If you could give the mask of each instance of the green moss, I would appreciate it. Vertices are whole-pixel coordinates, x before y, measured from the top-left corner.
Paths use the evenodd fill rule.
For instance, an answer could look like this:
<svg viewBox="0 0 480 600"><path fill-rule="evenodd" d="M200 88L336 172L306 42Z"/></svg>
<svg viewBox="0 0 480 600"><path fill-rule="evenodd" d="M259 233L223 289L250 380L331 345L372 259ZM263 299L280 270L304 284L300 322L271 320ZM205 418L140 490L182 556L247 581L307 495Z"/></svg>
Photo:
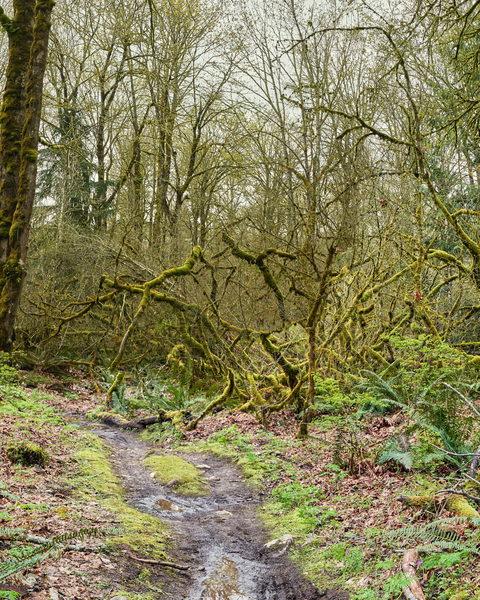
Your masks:
<svg viewBox="0 0 480 600"><path fill-rule="evenodd" d="M174 488L177 493L187 496L201 496L209 494L209 487L201 478L202 472L190 463L176 456L168 455L155 455L147 457L143 463L155 473L155 477L164 484L176 479L177 481Z"/></svg>
<svg viewBox="0 0 480 600"><path fill-rule="evenodd" d="M114 594L110 597L119 596L124 596L130 600L158 600L159 597L157 593L145 592L147 593L133 593L121 588L116 590ZM164 592L159 592L162 593Z"/></svg>
<svg viewBox="0 0 480 600"><path fill-rule="evenodd" d="M217 441L207 441L199 440L195 442L195 446L180 446L179 450L188 453L211 453L221 457L230 459L241 468L245 483L257 488L263 488L262 483L265 478L267 471L266 465L259 460L250 452L244 450L236 445L234 440L229 440L228 445Z"/></svg>
<svg viewBox="0 0 480 600"><path fill-rule="evenodd" d="M38 155L38 151L37 151L33 149L25 149L22 154L22 158L24 158L29 162L33 164L35 164L37 160Z"/></svg>
<svg viewBox="0 0 480 600"><path fill-rule="evenodd" d="M467 600L472 597L471 596L471 591L466 590L464 591L457 592L450 596L449 600Z"/></svg>
<svg viewBox="0 0 480 600"><path fill-rule="evenodd" d="M463 517L480 518L479 512L469 504L467 499L459 495L453 494L448 498L446 505L449 510L455 514Z"/></svg>
<svg viewBox="0 0 480 600"><path fill-rule="evenodd" d="M88 413L88 417L94 419L103 419L114 418L115 420L124 424L128 423L129 421L124 415L111 411L100 410L96 408Z"/></svg>
<svg viewBox="0 0 480 600"><path fill-rule="evenodd" d="M290 511L284 511L278 502L270 502L263 505L259 515L268 528L272 540L287 534L293 535L296 543L296 548L290 555L300 567L306 578L313 582L321 591L342 586L342 582L335 579L327 574L335 570L333 564L337 561L331 558L325 548L320 548L313 543L309 544L304 548L300 548L311 528L302 516L302 508L296 508Z"/></svg>
<svg viewBox="0 0 480 600"><path fill-rule="evenodd" d="M35 465L46 466L50 460L50 456L47 450L36 444L22 440L15 440L6 446L6 453L9 460L13 463L21 464L27 466Z"/></svg>
<svg viewBox="0 0 480 600"><path fill-rule="evenodd" d="M94 436L88 436L85 447L76 453L76 457L81 465L79 477L75 485L81 496L86 499L91 500L93 495L106 508L114 513L120 522L120 526L123 530L122 534L108 541L111 545L126 544L136 551L149 554L153 559L164 560L168 558L165 550L166 544L164 534L168 531L168 527L158 519L133 508L126 503L124 493L119 484L118 479L114 474L108 458L108 452L99 439Z"/></svg>

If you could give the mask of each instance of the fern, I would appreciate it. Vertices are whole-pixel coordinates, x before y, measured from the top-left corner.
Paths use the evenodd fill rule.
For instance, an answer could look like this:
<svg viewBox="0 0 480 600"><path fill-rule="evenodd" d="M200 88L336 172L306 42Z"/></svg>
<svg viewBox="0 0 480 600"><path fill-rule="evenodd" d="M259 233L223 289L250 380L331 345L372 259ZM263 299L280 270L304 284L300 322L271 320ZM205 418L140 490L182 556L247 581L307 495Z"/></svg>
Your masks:
<svg viewBox="0 0 480 600"><path fill-rule="evenodd" d="M380 376L373 372L368 370L362 370L361 375L368 378L355 388L360 391L372 394L377 400L381 408L385 407L391 410L394 406L405 407L406 402L401 393L396 390L394 386L402 376L401 373L393 377L387 381ZM388 372L388 368L382 375L385 376Z"/></svg>
<svg viewBox="0 0 480 600"><path fill-rule="evenodd" d="M404 451L393 449L383 452L377 460L378 463L388 462L386 461L393 460L401 464L408 470L411 470L413 465L413 454L409 451Z"/></svg>
<svg viewBox="0 0 480 600"><path fill-rule="evenodd" d="M9 492L8 492L6 484L2 482L0 482L0 496L3 497L7 498L15 502L20 502L20 499L15 495Z"/></svg>
<svg viewBox="0 0 480 600"><path fill-rule="evenodd" d="M112 392L112 402L114 411L120 414L125 414L127 411L125 395L126 385L120 385L118 389Z"/></svg>
<svg viewBox="0 0 480 600"><path fill-rule="evenodd" d="M417 545L418 551L429 552L443 550L448 550L460 552L465 552L473 554L480 554L480 518L453 517L436 520L421 526L410 526L391 531L383 532L379 534L383 539L403 541ZM463 540L455 530L446 528L461 525L466 523L476 528L467 540Z"/></svg>
<svg viewBox="0 0 480 600"><path fill-rule="evenodd" d="M55 537L39 547L33 548L26 548L19 559L14 558L6 561L0 565L0 582L13 574L32 567L50 557L59 555L68 548L64 543L74 540L83 540L88 537L103 537L118 534L119 530L115 528L100 529L96 528L85 528L78 530L65 533ZM14 540L25 539L26 535L24 531L17 529L4 528L0 530L0 537ZM20 546L15 546L13 550L24 549Z"/></svg>

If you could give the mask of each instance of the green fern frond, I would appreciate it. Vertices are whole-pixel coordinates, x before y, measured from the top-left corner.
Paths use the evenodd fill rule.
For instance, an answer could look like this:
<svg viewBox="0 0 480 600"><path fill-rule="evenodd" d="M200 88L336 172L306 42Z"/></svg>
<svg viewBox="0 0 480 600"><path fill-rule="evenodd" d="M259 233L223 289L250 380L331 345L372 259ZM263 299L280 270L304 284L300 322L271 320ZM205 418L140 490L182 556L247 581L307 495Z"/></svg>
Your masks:
<svg viewBox="0 0 480 600"><path fill-rule="evenodd" d="M391 541L399 540L411 543L415 543L419 551L428 552L443 550L447 550L461 552L467 552L473 554L480 554L480 518L454 517L450 517L436 520L430 523L420 526L410 526L391 531L381 532L379 535L381 539L387 539ZM461 525L467 523L475 527L469 539L463 540L455 530L445 528Z"/></svg>
<svg viewBox="0 0 480 600"><path fill-rule="evenodd" d="M20 499L15 495L9 492L8 491L6 484L4 482L0 482L0 496L3 497L7 498L15 502L20 502Z"/></svg>
<svg viewBox="0 0 480 600"><path fill-rule="evenodd" d="M14 536L26 535L26 530L19 528L2 527L1 529L0 527L0 539L5 540L9 540L16 539L18 538Z"/></svg>
<svg viewBox="0 0 480 600"><path fill-rule="evenodd" d="M390 460L393 460L403 465L407 470L411 470L413 465L413 456L411 452L405 452L398 450L388 450L383 452L381 456L377 459L377 462L380 463L386 462Z"/></svg>
<svg viewBox="0 0 480 600"><path fill-rule="evenodd" d="M27 549L21 559L17 560L14 559L5 561L0 567L0 582L11 575L33 566L52 556L61 554L68 547L64 543L74 540L83 540L88 537L104 537L112 535L118 535L120 531L118 528L108 528L104 529L92 528L83 528L79 530L67 532L55 537L38 547ZM25 537L25 532L22 530L17 530L18 535ZM9 530L9 534L14 535L13 530ZM8 539L16 539L11 537Z"/></svg>
<svg viewBox="0 0 480 600"><path fill-rule="evenodd" d="M405 406L405 402L404 400L391 385L399 376L392 378L387 382L374 372L367 370L361 371L361 375L368 377L367 381L361 383L357 388L367 391L372 392L397 405L401 406Z"/></svg>

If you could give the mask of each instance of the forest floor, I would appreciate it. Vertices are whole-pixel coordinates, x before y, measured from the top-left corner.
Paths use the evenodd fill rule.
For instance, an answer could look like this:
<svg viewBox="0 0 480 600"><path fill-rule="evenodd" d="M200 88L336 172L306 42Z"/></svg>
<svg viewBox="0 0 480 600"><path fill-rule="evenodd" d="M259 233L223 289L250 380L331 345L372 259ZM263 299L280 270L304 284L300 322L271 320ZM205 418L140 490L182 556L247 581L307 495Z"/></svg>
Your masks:
<svg viewBox="0 0 480 600"><path fill-rule="evenodd" d="M202 420L195 431L181 434L168 424L150 427L141 437L91 422L105 398L93 392L90 382L60 383L48 380L11 403L0 402L0 478L9 494L17 495L19 502L0 494L0 527L21 528L29 534L49 538L68 532L83 530L87 538L70 542L81 546L51 557L11 577L2 589L15 590L26 600L107 599L152 600L156 598L231 600L370 599L399 597L403 583L398 569L408 543L402 533L406 527L422 527L431 516L424 511L403 508L398 495L435 486L429 472L411 472L394 465L376 465L369 451L406 427L401 415L367 418L352 430L343 419L324 416L310 427L311 439L296 440L297 420L292 412L284 411L270 417L268 432L249 414L223 412ZM428 599L473 598L480 588L479 557L442 562L438 556L423 562L418 573ZM151 475L157 470L150 458L170 456L200 468L199 480L207 489L207 495L182 496ZM30 440L45 447L52 457L47 467L12 465L4 451L11 438ZM26 545L0 542L0 558L4 563L21 558ZM266 541L291 534L294 544L267 550Z"/></svg>

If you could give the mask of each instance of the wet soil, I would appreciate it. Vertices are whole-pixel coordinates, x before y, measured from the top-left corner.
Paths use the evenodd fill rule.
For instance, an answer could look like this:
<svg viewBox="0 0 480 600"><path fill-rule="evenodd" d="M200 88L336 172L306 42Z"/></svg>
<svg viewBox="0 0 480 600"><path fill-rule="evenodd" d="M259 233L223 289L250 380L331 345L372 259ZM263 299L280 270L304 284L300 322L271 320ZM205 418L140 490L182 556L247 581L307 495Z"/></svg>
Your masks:
<svg viewBox="0 0 480 600"><path fill-rule="evenodd" d="M177 600L349 600L346 592L334 590L319 591L304 579L300 571L289 559L287 553L263 547L268 538L256 514L261 502L261 494L243 484L238 471L229 461L210 455L173 453L201 468L210 488L210 495L203 497L183 497L158 483L144 467L142 460L152 449L160 454L167 453L140 440L133 434L103 425L89 426L90 432L102 438L112 448L112 461L133 506L170 524L175 540L175 561L189 566L188 572L171 573L165 581L164 591Z"/></svg>

